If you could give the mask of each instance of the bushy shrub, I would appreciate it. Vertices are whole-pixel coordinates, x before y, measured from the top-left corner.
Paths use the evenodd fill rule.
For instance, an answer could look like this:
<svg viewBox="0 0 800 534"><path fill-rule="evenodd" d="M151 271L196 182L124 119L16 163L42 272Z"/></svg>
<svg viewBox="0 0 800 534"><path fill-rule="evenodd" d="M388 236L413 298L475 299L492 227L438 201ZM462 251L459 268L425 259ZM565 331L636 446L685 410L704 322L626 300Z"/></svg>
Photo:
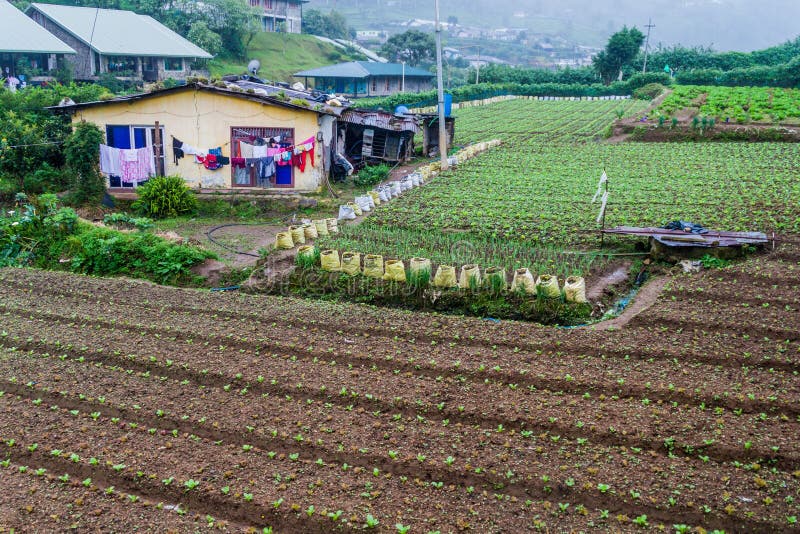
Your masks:
<svg viewBox="0 0 800 534"><path fill-rule="evenodd" d="M214 255L200 249L176 244L148 233L125 234L109 228L91 227L68 238L65 253L71 257L70 267L72 271L95 275L127 275L149 279L161 283L176 283L189 276L189 268Z"/></svg>
<svg viewBox="0 0 800 534"><path fill-rule="evenodd" d="M146 217L134 217L125 213L112 213L104 216L103 221L105 225L114 227L120 229L145 231L154 227L153 221Z"/></svg>
<svg viewBox="0 0 800 534"><path fill-rule="evenodd" d="M165 177L155 177L137 188L138 199L133 203L132 208L141 215L154 218L161 218L172 217L194 213L197 209L198 204L195 196L187 186L182 178L178 176L167 176Z"/></svg>
<svg viewBox="0 0 800 534"><path fill-rule="evenodd" d="M652 83L644 86L633 91L634 98L641 100L652 100L656 98L662 94L666 89L664 86L658 83Z"/></svg>
<svg viewBox="0 0 800 534"><path fill-rule="evenodd" d="M26 193L35 195L43 193L65 191L69 186L72 178L68 172L55 169L45 162L41 167L32 174L27 175L23 181L23 189Z"/></svg>
<svg viewBox="0 0 800 534"><path fill-rule="evenodd" d="M385 164L379 164L381 165L368 166L360 170L354 179L354 185L361 187L370 187L378 184L388 178L391 168Z"/></svg>
<svg viewBox="0 0 800 534"><path fill-rule="evenodd" d="M99 146L103 141L103 133L95 124L83 121L76 126L74 131L68 138L65 144L65 155L67 164L75 175L75 186L73 192L73 201L77 204L98 203L105 190L105 183L99 169Z"/></svg>
<svg viewBox="0 0 800 534"><path fill-rule="evenodd" d="M125 233L109 228L96 226L80 220L72 208L58 208L56 195L44 194L10 212L0 212L0 266L29 266L47 269L66 270L95 275L124 275L148 279L161 283L181 284L195 280L189 268L215 255L207 251L174 243L146 232Z"/></svg>

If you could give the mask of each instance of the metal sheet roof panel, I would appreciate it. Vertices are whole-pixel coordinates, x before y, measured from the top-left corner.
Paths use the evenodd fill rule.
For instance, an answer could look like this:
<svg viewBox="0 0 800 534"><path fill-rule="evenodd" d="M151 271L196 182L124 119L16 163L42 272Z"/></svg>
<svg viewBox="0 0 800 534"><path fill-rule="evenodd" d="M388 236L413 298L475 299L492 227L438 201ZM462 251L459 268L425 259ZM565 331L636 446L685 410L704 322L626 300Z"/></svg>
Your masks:
<svg viewBox="0 0 800 534"><path fill-rule="evenodd" d="M396 63L385 63L361 61L355 61L308 70L295 73L294 76L298 77L331 78L366 78L370 76L402 76L404 68L402 64ZM433 77L433 74L418 68L405 65L405 77Z"/></svg>
<svg viewBox="0 0 800 534"><path fill-rule="evenodd" d="M74 50L13 6L7 0L0 0L0 52L13 53L49 53L76 54Z"/></svg>
<svg viewBox="0 0 800 534"><path fill-rule="evenodd" d="M32 3L29 9L35 9L101 54L116 55L201 58L206 59L212 58L210 54L147 15L140 15L131 11Z"/></svg>

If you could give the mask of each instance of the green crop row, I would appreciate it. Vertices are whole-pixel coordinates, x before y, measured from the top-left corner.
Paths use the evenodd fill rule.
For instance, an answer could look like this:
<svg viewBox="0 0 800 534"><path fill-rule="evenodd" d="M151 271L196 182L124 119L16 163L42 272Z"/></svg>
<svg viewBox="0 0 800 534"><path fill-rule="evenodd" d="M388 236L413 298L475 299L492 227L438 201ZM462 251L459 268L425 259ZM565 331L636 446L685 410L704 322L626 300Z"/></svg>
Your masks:
<svg viewBox="0 0 800 534"><path fill-rule="evenodd" d="M608 171L610 193L605 225L660 226L676 219L693 221L710 228L783 233L800 231L800 181L800 151L791 143L597 143L594 138L620 114L634 115L644 110L637 102L561 102L516 100L458 111L456 141L458 145L491 138L504 139L504 144L443 174L387 205L379 206L365 222L325 241L323 246L395 257L425 256L445 264L478 263L483 266L524 267L559 275L584 274L603 265L605 257L576 252L597 252L599 203L592 202L602 170ZM611 245L632 242L614 240Z"/></svg>
<svg viewBox="0 0 800 534"><path fill-rule="evenodd" d="M699 114L715 118L719 121L730 121L739 123L760 122L778 123L789 119L800 119L800 89L790 89L755 87L682 86L676 86L657 110L664 115L671 116L684 109L696 109Z"/></svg>

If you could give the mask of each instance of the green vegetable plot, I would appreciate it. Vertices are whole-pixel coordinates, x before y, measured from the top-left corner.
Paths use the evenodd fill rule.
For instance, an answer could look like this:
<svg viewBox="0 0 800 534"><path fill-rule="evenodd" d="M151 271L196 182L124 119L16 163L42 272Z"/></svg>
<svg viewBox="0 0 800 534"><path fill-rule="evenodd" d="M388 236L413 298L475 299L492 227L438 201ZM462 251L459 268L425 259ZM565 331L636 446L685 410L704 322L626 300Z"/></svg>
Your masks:
<svg viewBox="0 0 800 534"><path fill-rule="evenodd" d="M632 115L643 110L640 102L560 102L520 100L458 111L456 144L496 138L504 139L504 144L443 174L421 188L409 192L377 210L359 226L348 228L339 236L326 239L321 246L407 259L419 255L458 265L469 260L482 266L525 267L562 276L587 272L596 256L574 254L598 249L598 203L591 202L603 169L608 172L610 191L606 225L658 226L677 219L694 221L708 227L730 230L787 233L800 231L800 151L792 143L604 143L595 139L619 114Z"/></svg>
<svg viewBox="0 0 800 534"><path fill-rule="evenodd" d="M696 108L701 115L715 118L722 121L729 118L731 122L741 123L760 122L777 123L792 119L800 119L800 89L790 89L755 87L677 86L659 107L659 111L666 116L672 116L684 109Z"/></svg>

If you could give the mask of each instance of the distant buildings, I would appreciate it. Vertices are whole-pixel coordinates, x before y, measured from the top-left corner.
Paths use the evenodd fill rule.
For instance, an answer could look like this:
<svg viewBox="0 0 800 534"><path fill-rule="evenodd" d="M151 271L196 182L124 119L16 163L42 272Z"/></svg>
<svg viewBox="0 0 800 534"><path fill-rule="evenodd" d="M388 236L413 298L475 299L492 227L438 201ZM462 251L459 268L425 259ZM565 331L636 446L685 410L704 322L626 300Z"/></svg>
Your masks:
<svg viewBox="0 0 800 534"><path fill-rule="evenodd" d="M420 92L432 89L432 82L433 74L421 69L398 63L384 63L360 61L345 63L298 72L293 75L298 78L304 78L308 87L308 79L314 79L313 87L318 91L343 95L356 98L362 97L387 96L400 92Z"/></svg>
<svg viewBox="0 0 800 534"><path fill-rule="evenodd" d="M5 0L0 0L0 72L0 78L5 78L10 82L12 78L16 80L10 84L15 87L21 81L20 76L30 79L49 75L55 69L64 64L65 56L76 56L76 51L65 43L37 24Z"/></svg>
<svg viewBox="0 0 800 534"><path fill-rule="evenodd" d="M171 78L182 80L195 73L193 60L211 59L211 55L152 18L129 11L32 3L25 13L34 21L77 53L66 57L72 65L74 77L79 80L97 80L102 74L111 73L121 78L150 82Z"/></svg>
<svg viewBox="0 0 800 534"><path fill-rule="evenodd" d="M263 31L272 32L280 32L301 34L303 4L308 3L308 0L249 0L250 6L264 11L260 16Z"/></svg>

